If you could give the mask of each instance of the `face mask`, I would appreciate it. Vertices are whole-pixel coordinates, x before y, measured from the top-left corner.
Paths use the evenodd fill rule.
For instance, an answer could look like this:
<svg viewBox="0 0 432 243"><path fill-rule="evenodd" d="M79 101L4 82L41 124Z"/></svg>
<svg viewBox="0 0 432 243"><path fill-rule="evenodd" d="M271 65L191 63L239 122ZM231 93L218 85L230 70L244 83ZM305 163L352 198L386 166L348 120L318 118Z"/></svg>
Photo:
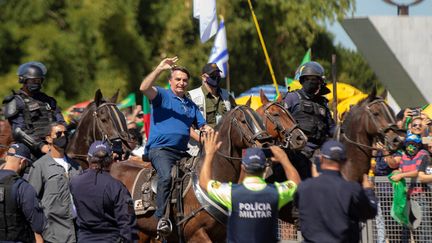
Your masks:
<svg viewBox="0 0 432 243"><path fill-rule="evenodd" d="M218 87L221 79L220 77L213 78L209 77L207 77L206 80L207 84L208 84L213 87Z"/></svg>
<svg viewBox="0 0 432 243"><path fill-rule="evenodd" d="M319 82L316 82L306 81L302 84L305 92L310 95L315 95L320 88L321 86Z"/></svg>
<svg viewBox="0 0 432 243"><path fill-rule="evenodd" d="M27 89L32 93L34 93L39 92L42 86L42 84L27 84Z"/></svg>
<svg viewBox="0 0 432 243"><path fill-rule="evenodd" d="M68 143L68 137L66 136L60 136L62 137L58 137L54 139L53 140L53 145L59 148L64 149L65 149Z"/></svg>
<svg viewBox="0 0 432 243"><path fill-rule="evenodd" d="M410 144L406 146L405 150L408 155L413 156L417 154L419 150L420 149L416 146L412 144Z"/></svg>

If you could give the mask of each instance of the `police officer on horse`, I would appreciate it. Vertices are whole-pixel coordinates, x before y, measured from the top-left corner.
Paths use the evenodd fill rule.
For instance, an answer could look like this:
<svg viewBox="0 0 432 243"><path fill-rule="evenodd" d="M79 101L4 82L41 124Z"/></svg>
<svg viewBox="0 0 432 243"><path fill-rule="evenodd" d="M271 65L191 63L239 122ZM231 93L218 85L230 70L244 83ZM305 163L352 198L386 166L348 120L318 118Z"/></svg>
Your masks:
<svg viewBox="0 0 432 243"><path fill-rule="evenodd" d="M302 85L302 89L297 91L288 93L284 100L286 107L296 120L300 128L308 138L308 142L304 149L301 153L291 152L294 157L293 161L301 161L301 164L295 164L302 178L311 177L310 171L311 159L315 151L324 143L326 139L333 131L335 125L328 107L328 101L323 95L330 93L330 91L325 85L324 68L317 62L311 61L300 66L296 73L296 77Z"/></svg>
<svg viewBox="0 0 432 243"><path fill-rule="evenodd" d="M24 144L31 149L33 155L39 157L48 151L48 148L43 141L45 129L53 122L65 123L64 119L58 106L55 99L40 91L47 71L46 67L41 62L29 62L22 64L18 69L18 73L19 81L22 85L21 89L17 92L13 91L13 94L7 97L3 100L4 108L4 114L11 125L14 139L16 141Z"/></svg>

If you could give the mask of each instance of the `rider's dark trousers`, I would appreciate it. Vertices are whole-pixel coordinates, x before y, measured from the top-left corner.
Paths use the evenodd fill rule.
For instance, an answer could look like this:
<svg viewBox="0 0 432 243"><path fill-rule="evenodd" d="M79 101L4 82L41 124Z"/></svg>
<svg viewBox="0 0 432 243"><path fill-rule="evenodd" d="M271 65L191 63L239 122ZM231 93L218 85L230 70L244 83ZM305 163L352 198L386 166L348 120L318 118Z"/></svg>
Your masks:
<svg viewBox="0 0 432 243"><path fill-rule="evenodd" d="M157 209L154 215L159 219L163 216L165 207L166 200L168 199L170 188L171 190L171 168L175 165L177 161L181 159L183 155L180 151L170 150L163 148L155 148L149 150L149 158L158 175L157 192L156 199Z"/></svg>

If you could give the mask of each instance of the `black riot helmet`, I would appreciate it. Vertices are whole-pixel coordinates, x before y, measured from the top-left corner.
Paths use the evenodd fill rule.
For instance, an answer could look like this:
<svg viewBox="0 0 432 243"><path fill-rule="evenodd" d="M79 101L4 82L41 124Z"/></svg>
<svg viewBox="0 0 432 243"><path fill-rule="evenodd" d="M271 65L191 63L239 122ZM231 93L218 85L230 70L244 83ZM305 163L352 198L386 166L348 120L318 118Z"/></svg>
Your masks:
<svg viewBox="0 0 432 243"><path fill-rule="evenodd" d="M324 70L324 68L317 62L311 61L302 65L297 69L296 74L296 79L300 81L300 83L303 83L303 77L308 76L315 76L319 77L322 81L325 81Z"/></svg>
<svg viewBox="0 0 432 243"><path fill-rule="evenodd" d="M21 65L18 69L17 74L19 78L19 83L24 83L25 79L40 78L44 81L47 70L44 64L43 64L39 62L29 62Z"/></svg>

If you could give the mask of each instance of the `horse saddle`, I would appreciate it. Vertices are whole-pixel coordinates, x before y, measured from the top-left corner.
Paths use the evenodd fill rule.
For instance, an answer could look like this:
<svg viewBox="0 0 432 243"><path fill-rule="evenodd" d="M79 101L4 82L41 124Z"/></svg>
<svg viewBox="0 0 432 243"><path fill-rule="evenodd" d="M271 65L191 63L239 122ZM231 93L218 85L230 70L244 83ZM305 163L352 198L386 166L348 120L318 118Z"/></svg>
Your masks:
<svg viewBox="0 0 432 243"><path fill-rule="evenodd" d="M151 167L144 168L139 171L135 179L132 189L132 196L134 203L135 215L143 215L149 212L156 210L156 198L158 178L157 174L154 168L150 166ZM186 193L192 185L191 174L192 171L195 167L199 159L198 157L185 157L178 161L176 165L174 165L171 171L171 175L172 181L170 191L170 203L175 204L179 198L180 199L184 197Z"/></svg>

